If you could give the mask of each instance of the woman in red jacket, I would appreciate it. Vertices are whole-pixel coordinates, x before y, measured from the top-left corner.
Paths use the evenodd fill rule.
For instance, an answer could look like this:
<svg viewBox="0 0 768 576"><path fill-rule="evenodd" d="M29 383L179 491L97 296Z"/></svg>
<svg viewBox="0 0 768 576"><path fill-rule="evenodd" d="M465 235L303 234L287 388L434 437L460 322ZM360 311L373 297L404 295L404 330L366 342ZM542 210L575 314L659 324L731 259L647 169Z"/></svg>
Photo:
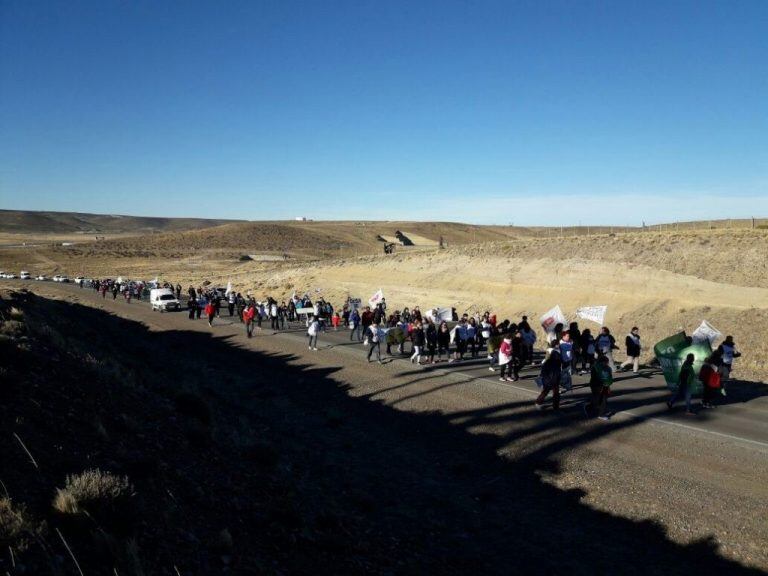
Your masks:
<svg viewBox="0 0 768 576"><path fill-rule="evenodd" d="M216 312L213 303L209 300L206 304L204 311L208 319L209 326L212 327L212 323Z"/></svg>

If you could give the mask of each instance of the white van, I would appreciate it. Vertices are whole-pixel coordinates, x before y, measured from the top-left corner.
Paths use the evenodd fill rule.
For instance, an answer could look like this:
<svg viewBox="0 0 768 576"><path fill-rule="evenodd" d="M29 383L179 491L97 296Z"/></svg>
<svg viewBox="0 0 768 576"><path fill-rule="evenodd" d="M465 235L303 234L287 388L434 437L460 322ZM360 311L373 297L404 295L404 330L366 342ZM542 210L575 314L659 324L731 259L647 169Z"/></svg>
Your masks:
<svg viewBox="0 0 768 576"><path fill-rule="evenodd" d="M31 277L30 273L27 271L22 270L20 273L20 279L25 280L29 280Z"/></svg>
<svg viewBox="0 0 768 576"><path fill-rule="evenodd" d="M150 289L150 301L153 311L158 310L162 312L169 310L178 310L180 307L180 303L173 291L167 288Z"/></svg>

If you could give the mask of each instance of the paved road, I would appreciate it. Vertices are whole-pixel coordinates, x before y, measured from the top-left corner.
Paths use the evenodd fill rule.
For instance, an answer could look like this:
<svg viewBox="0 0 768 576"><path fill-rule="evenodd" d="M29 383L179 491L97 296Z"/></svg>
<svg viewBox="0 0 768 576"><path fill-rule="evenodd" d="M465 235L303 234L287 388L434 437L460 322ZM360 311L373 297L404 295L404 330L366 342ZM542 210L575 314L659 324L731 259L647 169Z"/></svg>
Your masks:
<svg viewBox="0 0 768 576"><path fill-rule="evenodd" d="M666 413L665 403L670 395L660 371L655 369L643 369L639 375L628 373L616 373L609 406L616 413L615 418L635 418L729 440L754 446L768 451L768 384L736 381L728 384L728 397L717 397L720 404L715 410L699 410L697 416L693 417L684 414L683 404L679 403L676 410ZM410 364L407 355L389 356L385 354L386 347L382 344L382 357L386 363L395 363L423 371L425 375L446 376L452 375L470 379L510 397L534 399L539 393L534 382L539 370L532 365L524 369L518 382L499 382L497 373L490 372L485 354L481 352L478 358L450 364L445 361L419 367ZM362 344L349 341L349 330L341 329L337 331L330 330L320 335L320 354L330 350L364 362L367 350ZM561 398L562 410L580 410L589 393L588 376L574 375L574 390ZM305 339L305 331L302 324L294 323L285 330L275 332L269 329L267 320L256 334L257 340L267 336L299 341ZM45 287L90 297L95 301L101 300L92 290L82 289L72 284L57 284L46 283ZM242 325L227 316L227 311L223 310L223 316L215 321L216 330L236 332ZM165 314L168 318L188 320L184 312ZM22 284L33 289L41 284L5 281L9 283ZM148 308L148 303L134 301L130 306ZM129 306L120 299L114 305ZM406 350L410 350L410 343L405 343ZM623 357L619 352L617 361Z"/></svg>

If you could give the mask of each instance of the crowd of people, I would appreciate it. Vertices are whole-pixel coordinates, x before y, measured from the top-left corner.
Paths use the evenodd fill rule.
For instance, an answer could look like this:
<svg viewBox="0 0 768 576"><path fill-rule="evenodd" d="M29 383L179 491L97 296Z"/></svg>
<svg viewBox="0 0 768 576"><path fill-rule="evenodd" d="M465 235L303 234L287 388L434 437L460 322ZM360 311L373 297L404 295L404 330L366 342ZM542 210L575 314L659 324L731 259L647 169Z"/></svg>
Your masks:
<svg viewBox="0 0 768 576"><path fill-rule="evenodd" d="M421 311L420 306L389 312L385 297L375 306L360 307L358 302L348 299L338 309L321 297L314 300L307 294L278 301L273 296L257 301L253 296L213 286L188 287L186 300L189 320L199 319L204 315L211 327L223 313L243 324L246 337L250 338L268 322L271 330L278 331L300 324L306 328L308 350L318 351L318 340L323 332L342 329L349 330L349 339L366 346L366 360L382 363L382 343L388 356L407 356L413 364L459 363L484 357L490 372L499 372L499 381L514 382L520 379L521 370L531 367L538 371L536 382L540 390L534 406L542 410L551 395L551 409L559 410L561 393L572 391L574 374L589 377L590 399L582 406L586 416L609 420L613 413L607 407L615 373L626 371L639 375L642 347L639 327L633 327L624 339L625 360L617 365L613 354L620 349L609 328L604 325L595 335L590 328L581 329L578 323L557 324L546 335L544 358L537 363L533 352L538 338L526 315L517 322L508 320L498 321L496 315L491 313L458 315L455 308L448 313L436 310ZM684 361L680 371L677 388L667 404L671 410L679 399L685 399L686 414L696 414L691 403L696 378L703 384L701 408L714 408L718 394L725 395L725 382L729 381L733 360L740 356L730 335L705 361L698 375L694 373L692 354ZM109 292L115 300L120 294L128 303L133 298L141 300L147 283L127 281L91 280L91 287L105 298ZM166 282L159 286L172 290L181 299L182 286Z"/></svg>

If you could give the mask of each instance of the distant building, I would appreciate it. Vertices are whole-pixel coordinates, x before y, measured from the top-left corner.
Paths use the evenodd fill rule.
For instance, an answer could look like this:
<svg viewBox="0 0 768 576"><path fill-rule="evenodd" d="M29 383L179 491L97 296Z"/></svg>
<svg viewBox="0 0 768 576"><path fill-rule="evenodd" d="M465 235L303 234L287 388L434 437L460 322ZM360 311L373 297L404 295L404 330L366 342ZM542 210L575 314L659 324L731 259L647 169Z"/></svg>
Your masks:
<svg viewBox="0 0 768 576"><path fill-rule="evenodd" d="M303 222L307 221L307 218L302 216L303 217L296 217L295 220L298 221L303 221Z"/></svg>

